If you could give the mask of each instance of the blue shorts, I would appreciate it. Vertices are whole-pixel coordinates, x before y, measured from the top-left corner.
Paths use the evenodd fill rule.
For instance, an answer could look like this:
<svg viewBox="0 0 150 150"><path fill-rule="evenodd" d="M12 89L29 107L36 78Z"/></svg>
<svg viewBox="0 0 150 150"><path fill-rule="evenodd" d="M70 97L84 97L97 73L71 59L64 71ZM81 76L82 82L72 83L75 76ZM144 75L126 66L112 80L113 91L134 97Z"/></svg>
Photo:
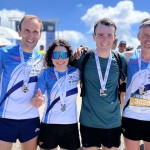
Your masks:
<svg viewBox="0 0 150 150"><path fill-rule="evenodd" d="M35 118L29 119L18 120L2 118L0 118L0 140L13 143L14 141L15 143L17 139L18 139L21 143L26 142L37 136L39 132L40 128L40 121L39 117Z"/></svg>

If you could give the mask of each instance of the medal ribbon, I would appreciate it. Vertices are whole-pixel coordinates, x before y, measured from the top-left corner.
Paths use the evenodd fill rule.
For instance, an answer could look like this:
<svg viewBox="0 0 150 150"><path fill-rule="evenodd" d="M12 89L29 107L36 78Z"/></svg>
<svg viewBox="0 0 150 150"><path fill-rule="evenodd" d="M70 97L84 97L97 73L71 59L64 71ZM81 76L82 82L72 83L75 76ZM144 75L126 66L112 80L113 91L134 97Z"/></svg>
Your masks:
<svg viewBox="0 0 150 150"><path fill-rule="evenodd" d="M57 83L59 88L60 96L60 100L62 105L65 105L64 99L66 98L66 84L67 80L66 79L67 79L68 69L66 70L65 80L64 84L65 82L65 86L63 91L62 89L59 82L59 78L58 71L57 73L55 66L54 69L55 75L57 79Z"/></svg>
<svg viewBox="0 0 150 150"><path fill-rule="evenodd" d="M140 49L138 52L138 59L139 71L141 70L141 61L142 63L141 59L141 54L142 56L141 51ZM142 86L144 86L145 79L140 78L141 87ZM148 76L148 72L150 69L150 61L147 67L147 74Z"/></svg>
<svg viewBox="0 0 150 150"><path fill-rule="evenodd" d="M109 73L112 59L112 55L110 51L110 53L107 65L106 71L104 77L104 81L103 78L101 68L99 59L97 51L97 49L93 52L95 53L95 57L97 69L100 83L102 89L105 89L108 78Z"/></svg>
<svg viewBox="0 0 150 150"><path fill-rule="evenodd" d="M25 68L24 67L25 79L23 81L24 85L27 87L28 82L29 82L31 71L33 67L34 59L34 53L33 51L31 61L27 62L29 61L25 62L25 61L23 53L23 49L22 51L21 47L19 47L19 51L21 59L21 63L24 64Z"/></svg>

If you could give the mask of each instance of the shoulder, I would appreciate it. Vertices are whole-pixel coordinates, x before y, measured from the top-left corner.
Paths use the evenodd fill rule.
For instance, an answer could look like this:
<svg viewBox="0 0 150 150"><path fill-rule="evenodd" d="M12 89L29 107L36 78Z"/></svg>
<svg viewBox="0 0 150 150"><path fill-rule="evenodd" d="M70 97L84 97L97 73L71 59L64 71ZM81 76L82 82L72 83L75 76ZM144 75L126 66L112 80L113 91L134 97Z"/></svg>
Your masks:
<svg viewBox="0 0 150 150"><path fill-rule="evenodd" d="M19 49L19 46L17 45L13 46L7 46L3 47L0 49L0 53L2 53L7 54L12 52L16 52L16 49Z"/></svg>
<svg viewBox="0 0 150 150"><path fill-rule="evenodd" d="M127 63L132 55L133 55L134 51L125 51L124 53Z"/></svg>
<svg viewBox="0 0 150 150"><path fill-rule="evenodd" d="M68 66L68 72L71 73L75 72L79 72L79 69L73 66Z"/></svg>
<svg viewBox="0 0 150 150"><path fill-rule="evenodd" d="M53 67L47 67L49 68L45 68L41 71L40 76L47 76L53 73L54 73L54 71Z"/></svg>
<svg viewBox="0 0 150 150"><path fill-rule="evenodd" d="M42 71L45 73L46 73L54 72L54 67L46 67L48 68L44 68Z"/></svg>
<svg viewBox="0 0 150 150"><path fill-rule="evenodd" d="M113 55L119 59L121 59L121 61L126 61L126 55L125 57L124 53L120 53L119 51L111 51Z"/></svg>
<svg viewBox="0 0 150 150"><path fill-rule="evenodd" d="M1 48L0 49L0 58L1 60L5 60L11 58L8 56L14 56L18 55L19 48L16 46L6 46ZM18 50L17 51L17 49L18 49Z"/></svg>

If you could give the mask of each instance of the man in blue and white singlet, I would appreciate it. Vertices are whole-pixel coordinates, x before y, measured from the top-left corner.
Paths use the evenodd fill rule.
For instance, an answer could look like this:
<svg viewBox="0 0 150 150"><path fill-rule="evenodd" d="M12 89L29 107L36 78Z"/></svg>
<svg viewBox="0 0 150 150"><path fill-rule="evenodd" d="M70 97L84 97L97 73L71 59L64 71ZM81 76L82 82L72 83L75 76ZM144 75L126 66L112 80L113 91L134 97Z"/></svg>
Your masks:
<svg viewBox="0 0 150 150"><path fill-rule="evenodd" d="M37 81L37 78L41 68L41 64L36 59L33 52L36 45L40 38L41 34L42 27L42 23L37 16L29 15L25 15L21 21L19 27L19 35L22 39L20 45L5 47L0 50L0 76L1 80L0 85L0 150L11 150L13 144L17 139L21 142L21 146L23 150L36 150L37 146L37 136L38 134L40 121L39 120L39 113L37 108L33 107L31 100L34 94L35 85Z"/></svg>
<svg viewBox="0 0 150 150"><path fill-rule="evenodd" d="M125 149L128 150L140 150L140 140L143 140L144 146L144 150L149 150L150 148L150 18L148 18L143 20L139 28L138 38L140 42L141 46L141 49L138 49L133 52L126 52L125 54L127 58L128 63L128 67L127 73L128 71L127 80L127 87L125 101L123 112L122 125L123 132L125 144Z"/></svg>

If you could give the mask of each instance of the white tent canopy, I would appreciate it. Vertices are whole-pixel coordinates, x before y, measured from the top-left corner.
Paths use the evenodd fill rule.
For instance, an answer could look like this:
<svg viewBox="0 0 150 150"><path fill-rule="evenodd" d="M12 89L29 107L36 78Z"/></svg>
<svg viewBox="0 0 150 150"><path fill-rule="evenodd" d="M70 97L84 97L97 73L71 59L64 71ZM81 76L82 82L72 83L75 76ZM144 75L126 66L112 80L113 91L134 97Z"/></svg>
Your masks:
<svg viewBox="0 0 150 150"><path fill-rule="evenodd" d="M4 38L8 39L19 40L21 39L16 31L10 28L6 27L0 26L0 38Z"/></svg>
<svg viewBox="0 0 150 150"><path fill-rule="evenodd" d="M0 36L0 46L3 46L12 45L12 42L5 38L1 38Z"/></svg>

